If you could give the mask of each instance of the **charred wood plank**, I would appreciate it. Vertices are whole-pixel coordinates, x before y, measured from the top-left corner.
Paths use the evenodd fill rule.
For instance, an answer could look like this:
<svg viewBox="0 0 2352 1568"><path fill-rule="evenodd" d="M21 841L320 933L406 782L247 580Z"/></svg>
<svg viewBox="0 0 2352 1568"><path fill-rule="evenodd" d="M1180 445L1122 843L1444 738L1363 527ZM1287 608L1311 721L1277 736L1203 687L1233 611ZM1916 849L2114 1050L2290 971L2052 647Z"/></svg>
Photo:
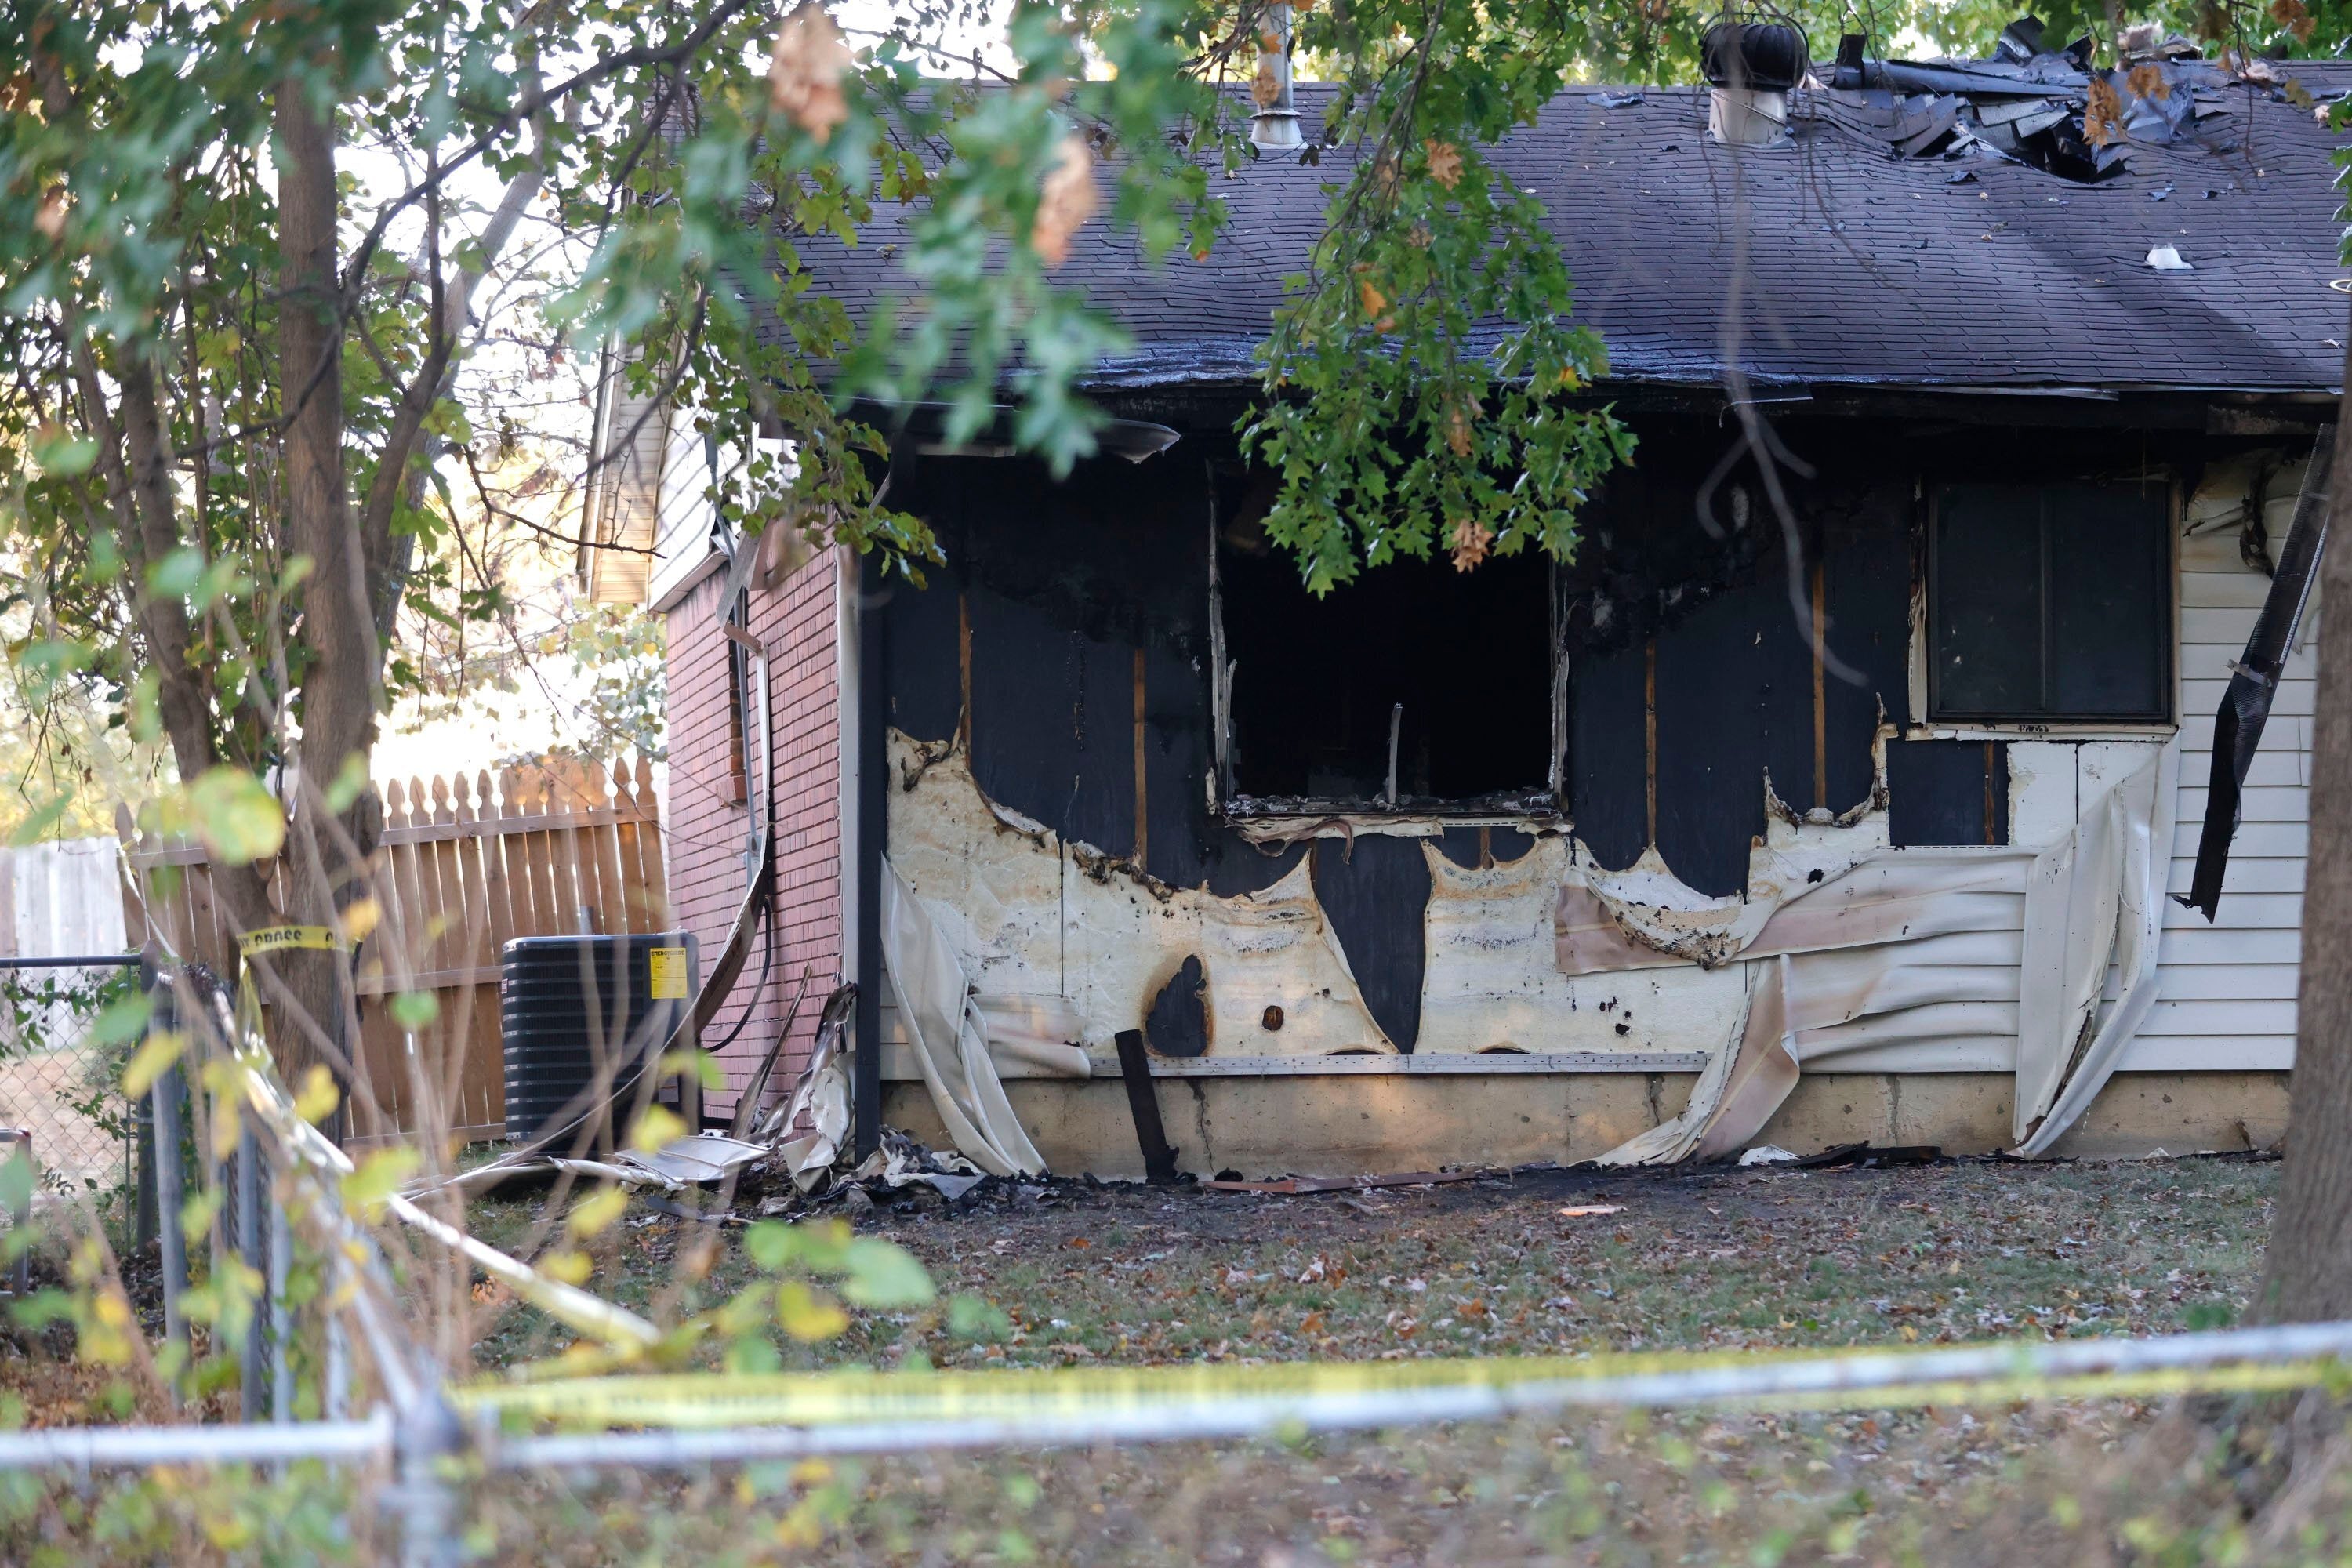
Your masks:
<svg viewBox="0 0 2352 1568"><path fill-rule="evenodd" d="M1147 1181L1152 1185L1173 1185L1177 1183L1176 1151L1167 1141L1152 1082L1149 1057L1141 1030L1124 1030L1115 1036L1122 1076L1145 1166Z"/></svg>

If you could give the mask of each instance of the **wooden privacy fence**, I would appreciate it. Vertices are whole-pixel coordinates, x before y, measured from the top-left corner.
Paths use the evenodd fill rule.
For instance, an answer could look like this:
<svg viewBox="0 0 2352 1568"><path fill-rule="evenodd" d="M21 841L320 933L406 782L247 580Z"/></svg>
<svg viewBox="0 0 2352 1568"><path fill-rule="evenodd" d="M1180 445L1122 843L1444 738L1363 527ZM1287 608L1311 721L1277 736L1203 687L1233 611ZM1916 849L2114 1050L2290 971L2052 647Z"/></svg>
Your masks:
<svg viewBox="0 0 2352 1568"><path fill-rule="evenodd" d="M558 763L436 778L380 781L385 824L373 876L381 919L354 954L362 1034L357 1067L390 1127L373 1128L361 1103L353 1131L361 1135L446 1125L462 1139L502 1136L505 1130L499 986L500 949L516 937L672 930L652 768L641 756L631 763ZM125 928L135 943L151 932L181 956L200 959L228 981L237 974L237 934L215 895L204 847L140 833L127 810L117 811L123 852ZM431 992L438 1005L434 1022L411 1031L395 1022L383 998L401 991Z"/></svg>

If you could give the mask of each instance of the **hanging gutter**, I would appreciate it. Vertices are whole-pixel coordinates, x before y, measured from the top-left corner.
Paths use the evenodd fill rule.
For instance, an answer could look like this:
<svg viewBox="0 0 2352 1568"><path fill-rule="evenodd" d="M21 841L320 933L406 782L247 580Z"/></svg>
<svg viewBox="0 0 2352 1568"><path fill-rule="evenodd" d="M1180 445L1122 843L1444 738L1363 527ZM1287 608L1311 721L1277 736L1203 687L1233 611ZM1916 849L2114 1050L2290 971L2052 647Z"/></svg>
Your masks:
<svg viewBox="0 0 2352 1568"><path fill-rule="evenodd" d="M2239 822L2242 790L2257 752L2284 668L2304 618L2326 541L2336 426L2321 425L2271 589L2217 711L2207 805L2189 894L2178 900L2215 921L2233 837Z"/></svg>

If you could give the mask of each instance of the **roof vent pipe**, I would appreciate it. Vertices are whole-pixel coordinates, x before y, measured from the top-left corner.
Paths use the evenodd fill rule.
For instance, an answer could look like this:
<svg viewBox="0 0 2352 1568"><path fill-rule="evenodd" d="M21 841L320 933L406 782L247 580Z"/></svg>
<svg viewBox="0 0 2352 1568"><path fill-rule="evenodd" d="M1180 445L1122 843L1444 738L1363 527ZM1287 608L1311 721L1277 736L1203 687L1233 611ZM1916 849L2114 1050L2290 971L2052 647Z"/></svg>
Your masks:
<svg viewBox="0 0 2352 1568"><path fill-rule="evenodd" d="M1782 23L1724 22L1708 28L1702 41L1701 72L1710 86L1708 132L1717 142L1731 145L1763 146L1785 135L1788 92L1803 79L1809 65L1805 38L1799 29Z"/></svg>
<svg viewBox="0 0 2352 1568"><path fill-rule="evenodd" d="M1293 7L1286 3L1266 5L1258 20L1260 50L1251 94L1255 106L1249 140L1260 152L1286 152L1299 149L1303 141L1294 104L1290 55Z"/></svg>

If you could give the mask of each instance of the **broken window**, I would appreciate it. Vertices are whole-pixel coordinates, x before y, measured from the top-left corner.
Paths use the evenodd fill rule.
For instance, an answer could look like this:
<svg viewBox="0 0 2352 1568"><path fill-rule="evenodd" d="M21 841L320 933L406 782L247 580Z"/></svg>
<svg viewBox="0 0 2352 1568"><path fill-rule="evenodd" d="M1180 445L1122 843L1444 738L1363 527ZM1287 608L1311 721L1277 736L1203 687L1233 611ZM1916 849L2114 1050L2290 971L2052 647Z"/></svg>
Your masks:
<svg viewBox="0 0 2352 1568"><path fill-rule="evenodd" d="M1463 812L1549 809L1554 803L1554 581L1549 561L1536 552L1492 558L1467 573L1444 561L1393 560L1318 599L1302 587L1296 561L1253 528L1228 529L1218 555L1218 601L1224 656L1233 670L1226 707L1229 792L1238 811L1284 812L1332 807Z"/></svg>
<svg viewBox="0 0 2352 1568"><path fill-rule="evenodd" d="M1928 564L1929 718L1944 721L2158 722L2170 719L2171 606L2168 489L2164 488L2063 484L1958 484L1938 491L1931 524Z"/></svg>

